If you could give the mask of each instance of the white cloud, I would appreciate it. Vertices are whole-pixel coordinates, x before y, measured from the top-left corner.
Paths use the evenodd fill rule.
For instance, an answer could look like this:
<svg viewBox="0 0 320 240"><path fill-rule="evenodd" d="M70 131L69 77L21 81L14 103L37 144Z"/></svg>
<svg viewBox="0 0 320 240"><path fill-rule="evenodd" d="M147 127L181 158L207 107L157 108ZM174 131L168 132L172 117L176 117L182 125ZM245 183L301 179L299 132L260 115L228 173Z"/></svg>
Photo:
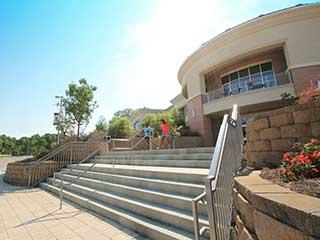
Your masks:
<svg viewBox="0 0 320 240"><path fill-rule="evenodd" d="M231 26L231 24L228 20L228 9L224 6L222 1L203 0L183 1L170 1L162 0L155 6L154 11L149 19L143 23L128 25L126 34L124 36L123 49L117 58L118 63L125 67L119 77L122 86L122 90L125 95L128 105L133 104L133 107L165 107L169 105L169 100L181 91L177 78L177 73L180 66L187 56L197 49L201 44L220 32Z"/></svg>
<svg viewBox="0 0 320 240"><path fill-rule="evenodd" d="M210 0L159 0L150 13L148 18L139 23L133 23L126 26L126 30L122 39L120 39L121 46L117 55L113 57L114 61L112 73L104 73L103 79L112 79L112 85L110 89L107 84L101 88L110 90L102 93L98 103L102 103L100 108L96 112L94 118L91 122L89 129L93 129L100 115L104 115L109 120L115 111L125 108L138 108L142 107L159 108L164 108L168 107L171 99L181 92L181 88L178 82L177 75L179 68L185 59L202 44L226 29L240 23L253 13L249 10L257 4L258 0L242 0L240 5L239 1Z"/></svg>

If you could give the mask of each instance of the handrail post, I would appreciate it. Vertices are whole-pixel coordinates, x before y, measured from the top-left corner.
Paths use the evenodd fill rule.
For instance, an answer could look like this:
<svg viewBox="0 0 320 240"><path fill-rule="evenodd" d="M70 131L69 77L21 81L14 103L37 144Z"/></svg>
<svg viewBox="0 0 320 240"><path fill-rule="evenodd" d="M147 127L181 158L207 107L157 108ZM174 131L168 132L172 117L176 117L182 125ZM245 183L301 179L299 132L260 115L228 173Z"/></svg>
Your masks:
<svg viewBox="0 0 320 240"><path fill-rule="evenodd" d="M53 176L53 180L55 186L56 180L56 173L54 171Z"/></svg>
<svg viewBox="0 0 320 240"><path fill-rule="evenodd" d="M63 174L61 171L61 175L60 190L60 211L62 208L63 194Z"/></svg>
<svg viewBox="0 0 320 240"><path fill-rule="evenodd" d="M212 226L216 226L217 223L216 222L214 215L213 191L212 186L212 179L208 178L206 179L205 180L205 186L207 198L207 206L208 218L210 226L210 230L209 228L210 234L210 239L214 240L218 240L216 234L216 227L212 227Z"/></svg>
<svg viewBox="0 0 320 240"><path fill-rule="evenodd" d="M115 149L115 143L114 139L112 139L112 143L113 147L112 151L116 150ZM113 167L114 169L115 165L115 161L114 157L112 158L113 162L112 160Z"/></svg>
<svg viewBox="0 0 320 240"><path fill-rule="evenodd" d="M149 138L149 150L152 150L152 139L153 139L151 135Z"/></svg>
<svg viewBox="0 0 320 240"><path fill-rule="evenodd" d="M198 215L197 202L194 198L192 201L192 210L194 222L194 228L195 240L200 240L200 236L199 223Z"/></svg>
<svg viewBox="0 0 320 240"><path fill-rule="evenodd" d="M72 155L73 151L73 145L71 145L71 147L70 152L71 150L70 157L70 164L72 164L72 160L73 154Z"/></svg>
<svg viewBox="0 0 320 240"><path fill-rule="evenodd" d="M33 168L29 167L29 171L28 182L28 187L32 186L31 185L31 179L32 169Z"/></svg>

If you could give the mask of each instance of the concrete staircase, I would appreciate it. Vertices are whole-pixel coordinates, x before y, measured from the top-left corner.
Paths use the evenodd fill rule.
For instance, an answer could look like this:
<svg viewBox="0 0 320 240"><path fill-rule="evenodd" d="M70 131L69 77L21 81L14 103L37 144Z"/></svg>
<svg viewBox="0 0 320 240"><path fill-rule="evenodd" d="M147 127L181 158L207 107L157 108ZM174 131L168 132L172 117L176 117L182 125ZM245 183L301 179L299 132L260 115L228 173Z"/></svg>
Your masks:
<svg viewBox="0 0 320 240"><path fill-rule="evenodd" d="M175 239L188 240L194 239L191 202L193 198L204 191L203 178L207 176L214 148L195 148L193 149L157 150L147 151L132 151L114 152L98 155L88 163L82 164L72 170L64 169L64 198L111 219L151 239L158 240L171 240ZM56 173L56 178L49 178L47 182L41 183L41 187L58 195L61 173ZM199 206L200 225L208 225L205 207Z"/></svg>

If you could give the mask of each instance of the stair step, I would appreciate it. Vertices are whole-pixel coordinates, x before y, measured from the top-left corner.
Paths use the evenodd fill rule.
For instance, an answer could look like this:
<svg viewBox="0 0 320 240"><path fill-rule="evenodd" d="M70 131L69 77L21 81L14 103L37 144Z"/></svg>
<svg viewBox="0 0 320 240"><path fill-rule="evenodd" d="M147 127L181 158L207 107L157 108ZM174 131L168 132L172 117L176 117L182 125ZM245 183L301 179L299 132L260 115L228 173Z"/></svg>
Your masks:
<svg viewBox="0 0 320 240"><path fill-rule="evenodd" d="M191 233L193 232L193 219L192 215L174 208L167 208L162 205L154 204L129 198L116 195L111 193L93 189L79 185L74 183L70 184L66 181L63 188L76 193L81 194L87 197L93 198L99 201L110 204L115 207L120 208L151 219L155 221L161 222L163 224L167 224ZM201 219L199 221L201 225L208 225L208 221ZM56 181L60 183L57 179Z"/></svg>
<svg viewBox="0 0 320 240"><path fill-rule="evenodd" d="M108 155L127 154L142 155L149 154L147 155L156 154L190 154L205 153L209 153L213 154L214 150L214 148L212 147L204 147L200 148L187 148L167 149L163 149L143 150L132 150L130 149L129 151L118 153L120 152L114 152L104 153L101 155Z"/></svg>
<svg viewBox="0 0 320 240"><path fill-rule="evenodd" d="M95 163L116 164L130 165L151 166L168 166L177 167L204 168L209 168L211 162L206 160L170 160L172 161L166 160L149 160L129 159L103 159L99 158L94 160Z"/></svg>
<svg viewBox="0 0 320 240"><path fill-rule="evenodd" d="M118 222L123 225L151 239L158 240L189 240L194 239L192 208L192 199L204 191L203 179L208 176L214 148L155 150L144 150L134 151L129 148L117 148L116 151L98 155L88 162L79 165L71 164L62 170L64 182L64 188L63 192L66 199ZM59 171L54 178L48 178L48 183L40 184L43 188L58 194L62 175ZM206 207L200 204L198 208L201 226L208 226Z"/></svg>
<svg viewBox="0 0 320 240"><path fill-rule="evenodd" d="M149 178L144 178L125 175L121 175L90 171L85 172L81 170L74 169L71 171L68 169L64 169L61 171L65 171L69 175L79 176L81 173L83 177L119 184L125 184L129 186L152 190L156 191L160 191L166 193L171 193L194 198L193 197L201 194L204 190L204 186L200 184L196 184L181 182L164 180Z"/></svg>
<svg viewBox="0 0 320 240"><path fill-rule="evenodd" d="M167 167L151 166L120 165L104 164L97 163L92 167L93 163L84 163L74 168L81 170L88 170L91 166L91 171L107 173L133 176L138 177L142 177L160 179L172 181L179 181L191 183L198 183L203 184L203 180L208 174L208 169L196 168ZM70 164L72 165L68 165L68 169L75 165Z"/></svg>
<svg viewBox="0 0 320 240"><path fill-rule="evenodd" d="M82 195L75 194L68 190L64 189L63 194L64 198L69 200L79 205L111 219L120 223L120 224L133 230L152 239L159 240L157 239L170 240L190 240L194 239L193 234L178 229L168 225L159 223L158 221L154 221L150 219L118 208L113 205L108 204L86 196ZM40 186L45 189L50 191L56 194L59 194L59 189L47 183L41 183Z"/></svg>
<svg viewBox="0 0 320 240"><path fill-rule="evenodd" d="M151 160L152 159L162 160L160 159L167 160L211 160L212 158L212 153L207 153L187 154L159 154L137 154L139 155L133 154L127 154L123 152L122 154L104 154L95 156L95 159L142 159L140 160L145 159Z"/></svg>
<svg viewBox="0 0 320 240"><path fill-rule="evenodd" d="M64 180L71 182L87 187L104 191L111 192L120 196L128 196L135 199L144 200L151 203L159 204L159 202L167 207L176 208L187 212L192 213L191 203L193 198L174 194L170 193L164 193L157 191L138 188L125 185L112 183L99 180L89 179L89 178L73 176L73 175L64 174ZM200 204L199 209L199 213L204 216L206 215L206 208ZM61 179L61 173L56 174L57 179Z"/></svg>
<svg viewBox="0 0 320 240"><path fill-rule="evenodd" d="M113 151L120 152L125 151L129 151L132 149L130 148L114 148Z"/></svg>

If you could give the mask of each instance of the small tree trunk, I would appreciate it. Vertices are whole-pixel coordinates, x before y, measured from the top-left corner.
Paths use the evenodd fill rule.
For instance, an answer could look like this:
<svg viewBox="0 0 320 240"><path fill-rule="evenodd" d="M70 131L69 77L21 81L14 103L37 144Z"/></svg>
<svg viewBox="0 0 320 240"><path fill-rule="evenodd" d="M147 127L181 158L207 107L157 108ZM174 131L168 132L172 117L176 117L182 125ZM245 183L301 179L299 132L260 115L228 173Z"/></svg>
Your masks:
<svg viewBox="0 0 320 240"><path fill-rule="evenodd" d="M78 124L77 127L77 138L79 141L80 137L80 124Z"/></svg>

